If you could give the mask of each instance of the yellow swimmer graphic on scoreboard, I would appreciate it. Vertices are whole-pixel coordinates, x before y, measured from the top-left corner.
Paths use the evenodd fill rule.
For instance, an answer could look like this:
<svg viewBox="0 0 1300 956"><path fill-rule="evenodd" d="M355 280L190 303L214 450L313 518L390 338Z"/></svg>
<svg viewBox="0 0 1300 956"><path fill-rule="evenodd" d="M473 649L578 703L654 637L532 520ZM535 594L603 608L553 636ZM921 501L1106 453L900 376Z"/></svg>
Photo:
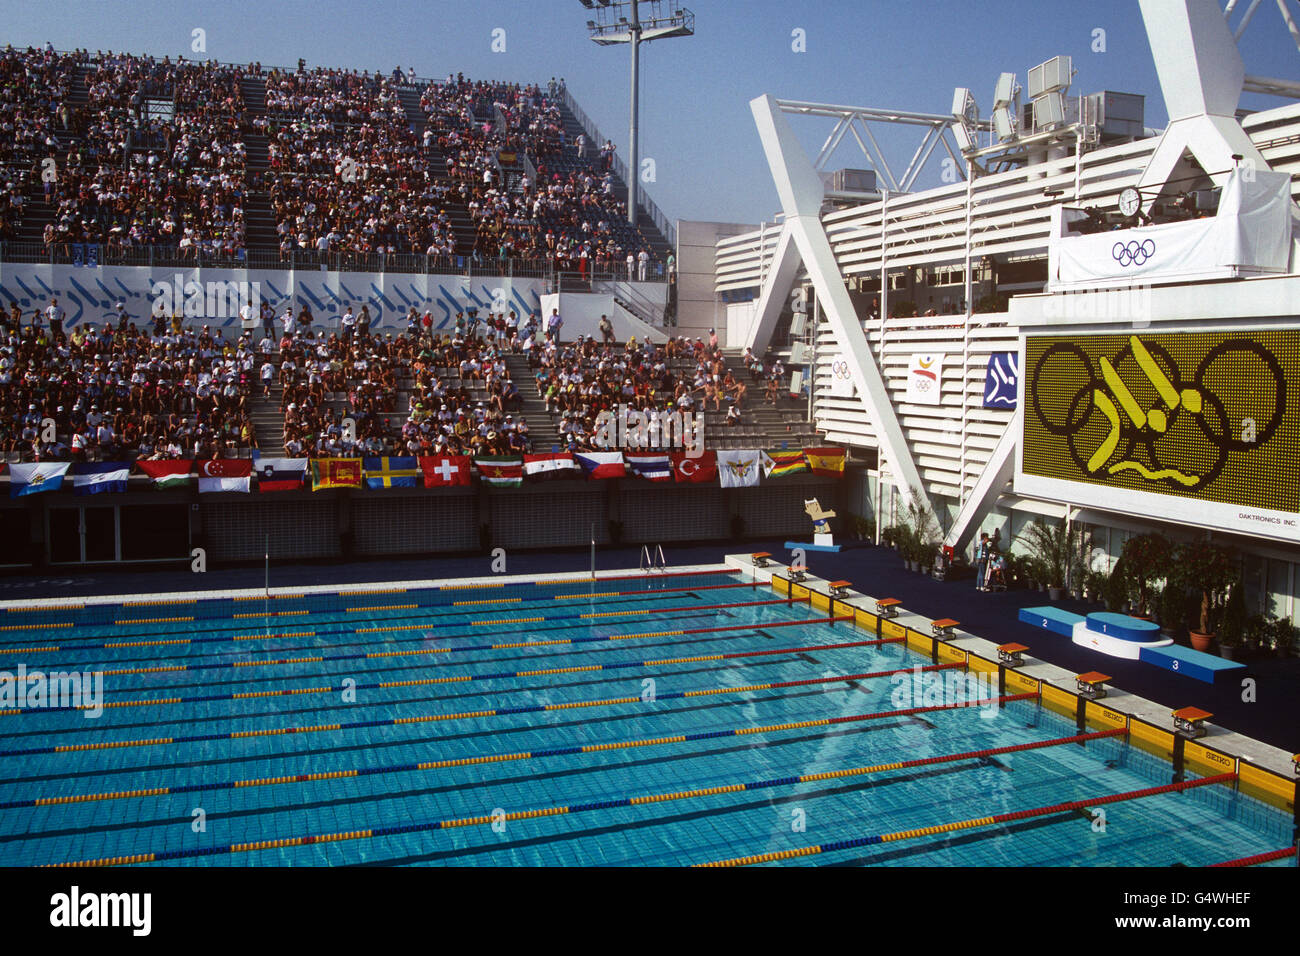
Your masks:
<svg viewBox="0 0 1300 956"><path fill-rule="evenodd" d="M1125 487L1146 487L1157 491L1197 492L1224 476L1225 493L1225 500L1236 500L1244 490L1246 472L1267 471L1278 448L1269 448L1285 419L1296 418L1287 408L1288 377L1278 356L1287 353L1271 340L1291 333L1235 334L1191 332L1092 336L1027 340L1025 393L1030 408L1026 420L1026 471L1051 477L1100 482L1119 481Z"/></svg>

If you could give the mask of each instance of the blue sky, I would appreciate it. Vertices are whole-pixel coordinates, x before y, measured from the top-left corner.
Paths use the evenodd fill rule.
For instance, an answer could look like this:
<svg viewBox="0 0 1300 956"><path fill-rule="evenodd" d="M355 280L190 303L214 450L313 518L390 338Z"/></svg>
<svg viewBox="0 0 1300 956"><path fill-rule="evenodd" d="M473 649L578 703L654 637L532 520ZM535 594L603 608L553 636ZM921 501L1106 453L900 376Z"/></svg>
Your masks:
<svg viewBox="0 0 1300 956"><path fill-rule="evenodd" d="M642 45L641 156L655 158L657 180L646 189L670 218L755 222L772 216L779 207L747 103L762 92L785 98L947 113L955 86L969 86L986 115L999 71L1015 71L1023 86L1028 68L1059 53L1074 56L1076 94L1108 89L1147 95L1146 125L1164 125L1164 109L1137 0L980 0L895 0L685 0L696 16L696 36ZM109 49L290 66L301 56L310 64L372 69L413 66L421 76L443 77L449 72L523 82L563 76L586 112L622 150L628 139L629 65L627 47L598 47L587 38L588 13L577 0L374 0L365 3L330 0L205 0L107 0L11 2L0 25L0 42ZM1248 73L1297 78L1300 58L1273 3L1262 4L1241 42ZM881 130L877 135L896 169L904 167L920 137ZM795 127L814 152L830 128L821 121L799 120ZM862 166L855 146L843 149L831 166ZM1245 97L1242 105L1258 109L1282 104L1277 98ZM206 54L190 53L193 29L206 33ZM505 29L505 53L491 51L495 29ZM806 53L792 51L794 29L805 31ZM1092 52L1096 29L1105 30L1105 53ZM934 164L920 186L938 182Z"/></svg>

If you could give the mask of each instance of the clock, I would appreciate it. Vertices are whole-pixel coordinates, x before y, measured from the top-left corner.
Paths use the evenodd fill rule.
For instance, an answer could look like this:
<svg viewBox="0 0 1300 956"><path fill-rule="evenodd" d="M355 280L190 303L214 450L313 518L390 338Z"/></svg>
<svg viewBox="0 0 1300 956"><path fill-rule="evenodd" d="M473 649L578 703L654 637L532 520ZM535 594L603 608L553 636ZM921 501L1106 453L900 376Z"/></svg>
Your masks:
<svg viewBox="0 0 1300 956"><path fill-rule="evenodd" d="M1131 217L1139 212L1141 205L1141 197L1137 189L1132 187L1127 187L1120 193L1118 201L1119 209L1123 216L1127 217Z"/></svg>

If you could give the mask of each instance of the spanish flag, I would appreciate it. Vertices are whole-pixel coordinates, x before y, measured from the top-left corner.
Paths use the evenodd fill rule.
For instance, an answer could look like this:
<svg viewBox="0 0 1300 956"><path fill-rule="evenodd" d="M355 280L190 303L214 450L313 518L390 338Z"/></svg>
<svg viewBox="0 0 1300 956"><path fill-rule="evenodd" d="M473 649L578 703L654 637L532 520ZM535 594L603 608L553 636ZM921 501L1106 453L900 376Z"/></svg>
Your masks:
<svg viewBox="0 0 1300 956"><path fill-rule="evenodd" d="M415 457L365 457L363 461L366 486L372 489L407 487L418 487L422 482L422 473Z"/></svg>
<svg viewBox="0 0 1300 956"><path fill-rule="evenodd" d="M839 478L844 475L846 451L841 448L812 448L803 450L804 455L813 474L818 476Z"/></svg>
<svg viewBox="0 0 1300 956"><path fill-rule="evenodd" d="M362 460L358 458L325 458L323 459L311 459L312 490L316 491L335 488L360 488L362 483Z"/></svg>

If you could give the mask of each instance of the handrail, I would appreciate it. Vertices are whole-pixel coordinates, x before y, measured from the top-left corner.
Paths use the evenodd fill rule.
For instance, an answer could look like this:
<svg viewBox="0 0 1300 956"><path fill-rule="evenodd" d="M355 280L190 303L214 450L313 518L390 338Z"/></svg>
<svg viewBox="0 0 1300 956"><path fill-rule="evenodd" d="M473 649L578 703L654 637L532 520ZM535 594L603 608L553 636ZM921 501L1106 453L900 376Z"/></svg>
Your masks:
<svg viewBox="0 0 1300 956"><path fill-rule="evenodd" d="M676 228L648 195L643 185L639 185L637 192L640 207L651 219L660 232L668 241L671 248L675 250L677 246ZM597 149L608 138L603 136L593 122L578 105L572 94L566 87L561 92L561 99L574 115ZM625 185L630 183L626 164L616 151L612 158L615 172Z"/></svg>

